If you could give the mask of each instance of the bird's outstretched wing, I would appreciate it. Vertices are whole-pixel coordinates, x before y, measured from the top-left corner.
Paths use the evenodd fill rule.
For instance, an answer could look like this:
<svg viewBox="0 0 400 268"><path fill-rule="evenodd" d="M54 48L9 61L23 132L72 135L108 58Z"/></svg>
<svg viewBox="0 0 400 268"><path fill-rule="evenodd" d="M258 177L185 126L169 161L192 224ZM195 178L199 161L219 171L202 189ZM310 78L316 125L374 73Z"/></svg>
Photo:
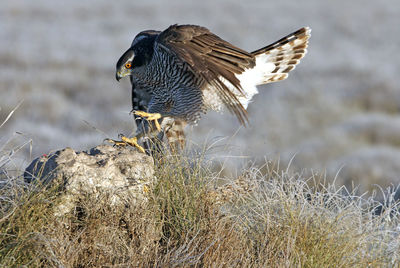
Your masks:
<svg viewBox="0 0 400 268"><path fill-rule="evenodd" d="M158 35L155 45L156 49L163 49L165 52L174 54L182 63L187 65L195 75L200 76L207 85L202 88L214 88L217 92L218 96L230 112L236 115L241 123L245 124L247 120L247 113L237 96L229 87L234 87L239 93L243 93L240 82L236 75L243 73L245 70L255 66L255 57L251 54L239 48L220 38L203 27L192 25L173 25Z"/></svg>

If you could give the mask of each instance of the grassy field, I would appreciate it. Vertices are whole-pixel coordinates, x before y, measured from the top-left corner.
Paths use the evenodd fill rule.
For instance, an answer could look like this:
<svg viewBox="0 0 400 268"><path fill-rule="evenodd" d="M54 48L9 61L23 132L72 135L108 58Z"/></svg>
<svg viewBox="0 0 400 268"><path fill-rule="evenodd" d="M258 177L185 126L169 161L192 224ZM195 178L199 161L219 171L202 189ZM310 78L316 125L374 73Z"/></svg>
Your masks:
<svg viewBox="0 0 400 268"><path fill-rule="evenodd" d="M273 162L267 162L260 166L249 165L235 178L222 178L219 172L211 171L211 164L201 155L188 158L181 156L162 158L156 163L156 175L158 179L148 193L149 201L132 206L111 206L111 196L101 195L96 198L82 195L79 206L74 212L63 216L55 216L54 209L59 202L58 185L47 187L36 185L24 185L19 177L7 176L7 171L3 170L1 181L0 248L0 267L37 267L41 266L66 267L234 267L378 267L397 266L400 262L400 244L398 227L400 222L399 205L393 200L394 190L385 193L386 200L382 203L374 201L372 197L356 196L353 191L324 182L325 178L317 176L305 178L300 174L294 174ZM126 196L126 201L134 200L134 196ZM5 163L2 157L0 166Z"/></svg>
<svg viewBox="0 0 400 268"><path fill-rule="evenodd" d="M337 184L362 185L360 193L372 189L371 185L376 184L386 187L400 182L399 112L400 96L398 73L400 66L400 37L392 31L400 16L400 1L386 0L384 5L378 1L350 0L323 1L315 0L282 2L278 1L252 0L244 2L239 0L165 1L158 0L144 1L121 0L116 4L106 0L98 0L95 5L89 1L69 1L60 5L51 0L3 0L0 13L0 122L22 100L21 105L13 117L0 131L0 144L13 135L17 137L8 149L15 148L25 136L32 140L32 147L24 147L13 161L22 166L28 164L30 158L64 147L90 149L106 138L116 138L119 133L129 135L133 130L129 82L126 78L119 83L115 82L115 64L138 32L148 29L162 30L175 23L203 25L226 40L248 51L252 51L266 45L303 26L312 27L312 35L307 55L285 81L260 87L248 109L251 126L242 129L234 116L208 113L193 130L187 128L191 139L200 144L204 144L204 137L229 137L231 145L236 148L234 155L244 155L254 160L279 157L285 165L296 155L291 165L292 171L311 170L326 172L333 178L339 169ZM239 163L230 157L233 162L226 166L234 173Z"/></svg>

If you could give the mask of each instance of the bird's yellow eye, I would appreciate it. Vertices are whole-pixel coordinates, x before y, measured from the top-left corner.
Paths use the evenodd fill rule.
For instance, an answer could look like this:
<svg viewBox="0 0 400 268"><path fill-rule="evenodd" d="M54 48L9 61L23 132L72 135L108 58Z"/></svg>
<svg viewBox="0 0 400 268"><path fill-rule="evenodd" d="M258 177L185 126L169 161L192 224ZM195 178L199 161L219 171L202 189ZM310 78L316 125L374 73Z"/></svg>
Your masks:
<svg viewBox="0 0 400 268"><path fill-rule="evenodd" d="M129 62L125 64L125 68L130 69L132 66L130 62Z"/></svg>

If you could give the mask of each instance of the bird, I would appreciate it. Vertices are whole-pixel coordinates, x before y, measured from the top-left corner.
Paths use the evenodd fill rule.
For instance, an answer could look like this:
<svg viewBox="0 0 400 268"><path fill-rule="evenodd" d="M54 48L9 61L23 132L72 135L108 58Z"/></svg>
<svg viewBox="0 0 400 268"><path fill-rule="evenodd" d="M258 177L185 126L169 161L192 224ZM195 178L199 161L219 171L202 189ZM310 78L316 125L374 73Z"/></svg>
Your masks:
<svg viewBox="0 0 400 268"><path fill-rule="evenodd" d="M183 129L187 124L196 125L202 114L210 110L221 112L227 110L236 116L239 122L245 126L249 123L247 108L252 99L258 92L257 86L286 79L288 75L306 54L311 31L310 27L303 27L269 45L263 47L252 52L248 52L232 44L213 33L205 27L185 24L183 25L173 24L163 31L149 30L143 31L137 34L128 50L123 53L116 65L116 77L118 81L124 77L129 76L132 84L132 102L137 125L136 132L132 138L122 136L121 141L109 140L117 145L128 144L138 148L141 152L145 152L144 148L137 142L144 137L159 137L165 134L172 136L175 130L184 137ZM174 126L178 126L174 131Z"/></svg>

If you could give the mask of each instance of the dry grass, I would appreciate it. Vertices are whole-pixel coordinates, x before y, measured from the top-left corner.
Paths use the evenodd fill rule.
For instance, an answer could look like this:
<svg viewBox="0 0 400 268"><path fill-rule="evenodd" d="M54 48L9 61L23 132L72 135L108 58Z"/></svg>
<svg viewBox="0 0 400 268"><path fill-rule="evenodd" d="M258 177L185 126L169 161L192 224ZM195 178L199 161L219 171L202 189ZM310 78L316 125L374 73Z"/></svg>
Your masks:
<svg viewBox="0 0 400 268"><path fill-rule="evenodd" d="M381 204L370 199L354 196L343 188L338 189L328 184L313 183L314 177L306 180L300 176L279 170L267 162L262 168L248 167L239 178L223 183L217 174L207 169L208 165L199 157L189 159L182 157L170 157L158 161L156 173L158 180L149 192L149 202L133 206L116 207L109 204L110 196L104 195L95 200L90 196L82 196L79 207L71 214L56 218L52 209L57 203L57 184L50 188L38 186L26 186L16 177L3 179L7 182L1 189L0 252L1 265L19 267L24 265L32 267L42 266L75 267L172 267L176 266L211 267L379 267L399 265L399 221L398 208L392 199L393 193L388 193L383 212L377 216L374 212ZM135 197L126 196L127 202Z"/></svg>

